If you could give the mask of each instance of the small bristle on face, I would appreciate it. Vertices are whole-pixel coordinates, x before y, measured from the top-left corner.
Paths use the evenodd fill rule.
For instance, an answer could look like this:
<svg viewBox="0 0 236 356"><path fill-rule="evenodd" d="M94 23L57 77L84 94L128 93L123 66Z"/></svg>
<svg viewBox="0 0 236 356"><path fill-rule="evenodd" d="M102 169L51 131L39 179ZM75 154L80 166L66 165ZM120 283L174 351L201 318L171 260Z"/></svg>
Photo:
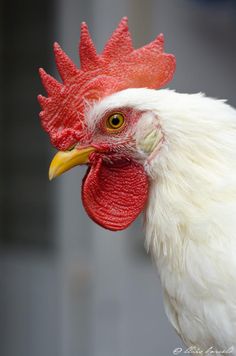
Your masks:
<svg viewBox="0 0 236 356"><path fill-rule="evenodd" d="M140 88L144 87L152 89L159 88L171 80L175 70L175 56L163 52L164 40L163 35L159 35L154 41L139 49L134 49L128 27L127 19L125 16L121 21L117 28L112 35L101 54L97 54L96 50L89 33L87 25L83 22L81 26L81 36L79 50L81 69L78 69L72 61L60 47L56 42L54 48L55 57L57 68L63 82L64 83L60 83L42 69L40 69L40 74L42 82L48 95L48 98L41 96L38 97L42 110L40 114L41 123L45 131L49 134L52 144L60 150L66 150L80 140L86 132L86 124L84 118L84 112L87 104L101 99L109 95L124 89L131 88Z"/></svg>

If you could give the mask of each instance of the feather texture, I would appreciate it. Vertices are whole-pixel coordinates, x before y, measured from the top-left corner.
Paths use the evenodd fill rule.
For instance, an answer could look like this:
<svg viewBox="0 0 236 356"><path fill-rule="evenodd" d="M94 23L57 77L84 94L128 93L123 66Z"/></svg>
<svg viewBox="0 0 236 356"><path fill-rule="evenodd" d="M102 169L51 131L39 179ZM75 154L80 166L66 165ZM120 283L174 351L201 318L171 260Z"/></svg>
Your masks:
<svg viewBox="0 0 236 356"><path fill-rule="evenodd" d="M233 347L231 354L235 355L236 349L236 160L236 111L224 101L208 98L201 94L180 94L169 90L127 89L104 99L91 110L99 117L104 111L119 107L128 107L145 113L136 128L137 147L144 152L140 155L150 180L149 198L145 214L146 246L152 253L158 267L163 288L165 305L168 317L178 333L187 345L197 347L205 351L211 347L218 351ZM146 136L147 127L156 128L156 138L164 136L160 148L158 142L152 148L153 136ZM150 147L143 141L149 137L151 138ZM151 151L146 148L151 147Z"/></svg>

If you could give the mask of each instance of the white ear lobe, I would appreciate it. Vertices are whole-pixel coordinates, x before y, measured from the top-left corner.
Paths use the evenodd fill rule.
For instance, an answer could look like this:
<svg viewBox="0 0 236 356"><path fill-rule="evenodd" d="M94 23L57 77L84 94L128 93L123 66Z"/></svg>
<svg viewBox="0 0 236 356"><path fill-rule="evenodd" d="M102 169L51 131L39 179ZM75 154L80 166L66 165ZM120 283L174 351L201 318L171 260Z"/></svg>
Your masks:
<svg viewBox="0 0 236 356"><path fill-rule="evenodd" d="M137 148L148 157L150 155L159 148L163 140L163 134L157 116L152 113L148 112L144 114L143 114L138 124L138 130L137 128L136 136Z"/></svg>

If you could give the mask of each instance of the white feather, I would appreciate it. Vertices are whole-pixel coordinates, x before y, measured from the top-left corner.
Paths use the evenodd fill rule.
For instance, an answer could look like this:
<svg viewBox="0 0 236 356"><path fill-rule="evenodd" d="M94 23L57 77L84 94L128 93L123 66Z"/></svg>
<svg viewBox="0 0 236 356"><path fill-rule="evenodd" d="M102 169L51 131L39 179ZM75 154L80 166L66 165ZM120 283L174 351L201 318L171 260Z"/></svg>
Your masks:
<svg viewBox="0 0 236 356"><path fill-rule="evenodd" d="M175 328L188 346L194 345L205 351L211 347L219 351L233 346L234 350L231 354L236 355L236 111L223 101L208 98L201 94L181 94L168 90L128 89L104 99L96 107L97 118L106 110L118 107L129 107L146 112L145 124L142 118L137 127L137 147L142 150L145 158L145 169L150 178L149 198L145 214L146 232L146 247L151 250L157 264L163 288L167 315ZM145 126L153 128L158 121L156 137L164 138L164 141L157 140L153 146L143 145ZM150 156L158 148L157 154ZM158 142L163 143L160 148Z"/></svg>

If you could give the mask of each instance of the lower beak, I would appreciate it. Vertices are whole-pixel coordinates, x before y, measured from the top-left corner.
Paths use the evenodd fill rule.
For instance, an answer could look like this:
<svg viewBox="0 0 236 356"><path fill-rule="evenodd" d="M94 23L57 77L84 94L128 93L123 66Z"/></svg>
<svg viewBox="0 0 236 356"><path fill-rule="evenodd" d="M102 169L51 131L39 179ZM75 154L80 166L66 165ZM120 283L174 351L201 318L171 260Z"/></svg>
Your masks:
<svg viewBox="0 0 236 356"><path fill-rule="evenodd" d="M56 154L51 162L49 170L49 180L51 180L67 171L73 167L77 166L78 165L85 164L89 162L89 155L96 150L94 147L85 147L87 148L77 149L75 148L69 151L60 151Z"/></svg>

